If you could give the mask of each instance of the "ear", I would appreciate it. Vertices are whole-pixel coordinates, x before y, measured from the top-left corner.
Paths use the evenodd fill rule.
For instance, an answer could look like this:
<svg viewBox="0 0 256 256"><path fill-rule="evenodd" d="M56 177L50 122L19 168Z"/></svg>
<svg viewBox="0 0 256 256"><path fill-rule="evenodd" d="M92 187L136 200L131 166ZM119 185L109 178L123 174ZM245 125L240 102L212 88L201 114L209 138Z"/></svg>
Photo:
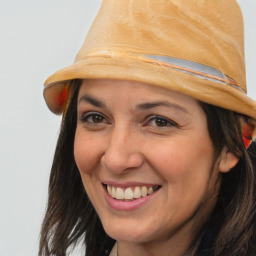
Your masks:
<svg viewBox="0 0 256 256"><path fill-rule="evenodd" d="M229 172L231 168L235 167L235 166L239 160L233 153L229 152L226 146L222 149L222 150L220 154L219 165L219 171L223 173L225 173Z"/></svg>

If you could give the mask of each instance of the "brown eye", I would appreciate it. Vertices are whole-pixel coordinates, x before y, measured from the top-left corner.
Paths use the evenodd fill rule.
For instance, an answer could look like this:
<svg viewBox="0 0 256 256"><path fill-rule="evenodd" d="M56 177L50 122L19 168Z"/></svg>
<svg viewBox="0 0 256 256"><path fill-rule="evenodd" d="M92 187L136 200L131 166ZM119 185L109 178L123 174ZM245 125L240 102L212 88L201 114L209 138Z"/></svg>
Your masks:
<svg viewBox="0 0 256 256"><path fill-rule="evenodd" d="M165 127L174 127L172 126L176 127L177 125L177 124L169 119L162 116L153 116L146 124L147 126L160 127L158 128Z"/></svg>
<svg viewBox="0 0 256 256"><path fill-rule="evenodd" d="M104 118L101 116L96 114L91 117L91 118L94 123L100 123L104 121Z"/></svg>
<svg viewBox="0 0 256 256"><path fill-rule="evenodd" d="M156 118L155 122L156 126L163 127L168 125L168 124L167 120L160 118Z"/></svg>
<svg viewBox="0 0 256 256"><path fill-rule="evenodd" d="M95 124L108 123L108 122L104 116L98 113L86 113L86 114L82 116L81 121L84 123L91 124Z"/></svg>

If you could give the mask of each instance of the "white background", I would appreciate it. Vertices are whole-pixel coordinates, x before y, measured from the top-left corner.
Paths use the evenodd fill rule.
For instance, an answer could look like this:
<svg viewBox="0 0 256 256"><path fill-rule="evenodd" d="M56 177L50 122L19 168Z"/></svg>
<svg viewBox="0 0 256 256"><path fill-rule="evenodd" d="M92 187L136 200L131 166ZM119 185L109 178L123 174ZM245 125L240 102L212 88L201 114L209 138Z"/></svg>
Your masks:
<svg viewBox="0 0 256 256"><path fill-rule="evenodd" d="M47 193L48 178L59 128L60 118L50 113L45 104L42 95L43 82L48 76L57 70L72 63L74 58L82 43L89 27L100 5L100 0L0 0L0 175L0 256L30 256L37 255L40 226L45 208ZM256 72L256 0L239 0L244 13L245 29L248 94L256 100L256 80L254 76Z"/></svg>

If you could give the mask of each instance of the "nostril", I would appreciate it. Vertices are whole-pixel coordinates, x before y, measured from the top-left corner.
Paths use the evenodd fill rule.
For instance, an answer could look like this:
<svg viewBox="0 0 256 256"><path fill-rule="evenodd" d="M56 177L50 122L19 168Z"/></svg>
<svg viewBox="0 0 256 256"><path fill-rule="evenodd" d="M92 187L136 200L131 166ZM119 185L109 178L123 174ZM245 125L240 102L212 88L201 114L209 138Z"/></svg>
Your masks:
<svg viewBox="0 0 256 256"><path fill-rule="evenodd" d="M144 161L144 159L143 155L137 152L127 152L127 150L120 150L119 152L115 152L115 154L112 153L114 152L108 151L102 156L101 161L102 165L111 172L121 174L119 173L125 172L129 170L138 168L142 166Z"/></svg>

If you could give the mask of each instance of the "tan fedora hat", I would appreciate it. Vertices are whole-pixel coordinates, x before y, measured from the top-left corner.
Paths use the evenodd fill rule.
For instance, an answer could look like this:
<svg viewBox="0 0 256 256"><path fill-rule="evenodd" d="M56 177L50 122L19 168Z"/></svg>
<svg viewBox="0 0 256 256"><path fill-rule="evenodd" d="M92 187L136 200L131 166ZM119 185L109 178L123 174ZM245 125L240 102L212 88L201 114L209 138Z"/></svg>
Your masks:
<svg viewBox="0 0 256 256"><path fill-rule="evenodd" d="M234 0L151 0L103 0L100 10L73 64L54 73L45 81L44 95L46 102L51 111L57 114L61 114L65 105L67 92L70 81L75 79L104 78L132 80L164 87L189 95L201 101L240 113L256 119L256 102L246 95L246 80L244 50L244 40L243 17L238 3Z"/></svg>

